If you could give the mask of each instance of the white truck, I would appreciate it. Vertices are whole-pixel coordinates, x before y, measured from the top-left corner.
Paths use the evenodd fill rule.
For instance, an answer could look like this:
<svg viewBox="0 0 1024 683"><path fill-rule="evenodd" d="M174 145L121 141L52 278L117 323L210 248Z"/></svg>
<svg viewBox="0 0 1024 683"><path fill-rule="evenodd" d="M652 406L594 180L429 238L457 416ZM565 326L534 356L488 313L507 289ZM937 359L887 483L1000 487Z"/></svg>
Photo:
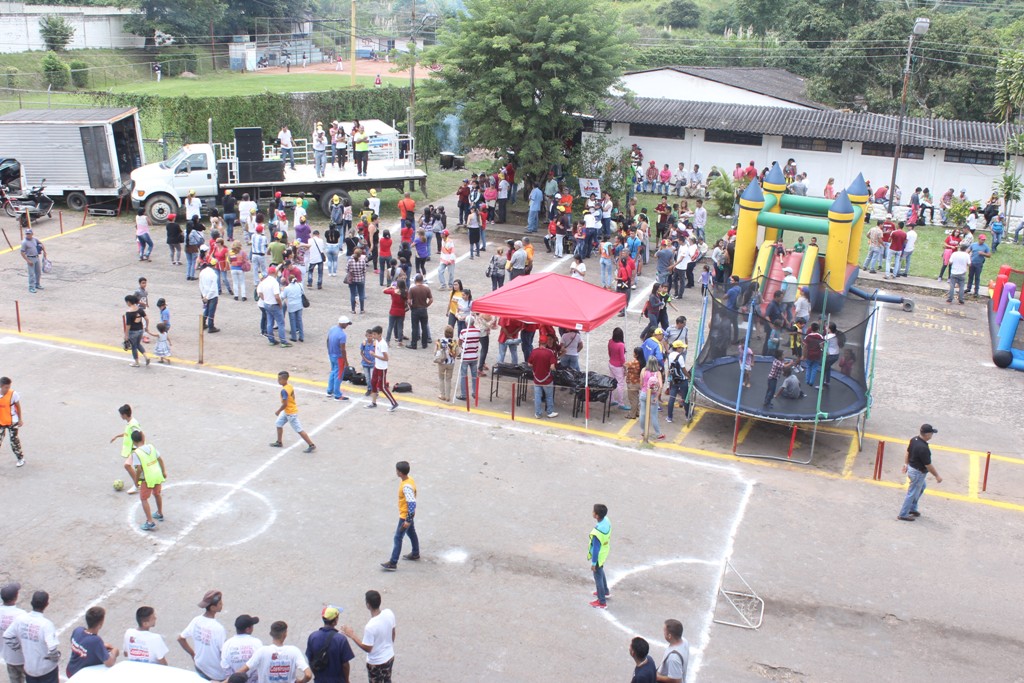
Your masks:
<svg viewBox="0 0 1024 683"><path fill-rule="evenodd" d="M222 144L201 143L185 145L167 160L136 169L132 174L133 189L131 194L133 209L144 208L150 220L156 223L165 222L171 213L178 213L185 197L193 190L202 201L205 209L213 208L227 189L232 189L236 200L246 193L261 206L266 206L276 191L288 196L302 196L316 199L325 215L330 215L329 203L335 194L346 200L350 191L388 188L401 189L418 182L421 191L425 190L426 172L414 166L414 140L379 120L364 120L363 125L370 135L370 151L367 176L358 176L351 152L344 170L329 164L323 177L317 177L311 143L303 138L294 140L295 169L286 168L275 145L263 142L261 160L240 161L236 153L236 143Z"/></svg>
<svg viewBox="0 0 1024 683"><path fill-rule="evenodd" d="M0 156L15 158L21 163L25 187L37 185L45 178L47 193L52 197L62 196L68 207L74 210L83 210L88 205L117 199L130 193L131 173L145 163L138 112L136 108L81 108L77 109L23 109L0 116Z"/></svg>

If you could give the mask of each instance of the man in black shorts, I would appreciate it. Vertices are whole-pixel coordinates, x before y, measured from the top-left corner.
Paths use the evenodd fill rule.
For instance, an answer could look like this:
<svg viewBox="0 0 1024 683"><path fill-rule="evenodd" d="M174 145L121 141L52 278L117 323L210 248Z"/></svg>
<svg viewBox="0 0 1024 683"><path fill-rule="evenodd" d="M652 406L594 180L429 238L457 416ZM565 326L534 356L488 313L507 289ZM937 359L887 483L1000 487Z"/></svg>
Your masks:
<svg viewBox="0 0 1024 683"><path fill-rule="evenodd" d="M898 517L902 521L915 521L920 515L918 508L918 502L926 487L926 477L929 472L935 477L937 483L941 483L942 479L932 464L930 449L928 443L937 430L928 423L921 425L919 435L912 438L908 445L906 460L902 470L909 477L910 482L906 496Z"/></svg>

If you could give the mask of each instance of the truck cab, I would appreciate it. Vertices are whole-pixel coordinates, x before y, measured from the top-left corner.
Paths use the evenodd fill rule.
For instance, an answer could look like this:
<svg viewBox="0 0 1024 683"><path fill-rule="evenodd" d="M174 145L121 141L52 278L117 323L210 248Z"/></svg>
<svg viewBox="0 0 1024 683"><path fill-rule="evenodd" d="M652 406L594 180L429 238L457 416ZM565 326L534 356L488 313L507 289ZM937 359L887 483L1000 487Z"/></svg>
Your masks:
<svg viewBox="0 0 1024 683"><path fill-rule="evenodd" d="M171 213L178 213L183 198L192 190L204 203L215 202L218 194L218 184L216 158L212 146L208 144L190 144L184 146L166 160L141 167L132 172L131 177L134 184L132 195L133 209L144 208L151 221L162 223L166 221Z"/></svg>

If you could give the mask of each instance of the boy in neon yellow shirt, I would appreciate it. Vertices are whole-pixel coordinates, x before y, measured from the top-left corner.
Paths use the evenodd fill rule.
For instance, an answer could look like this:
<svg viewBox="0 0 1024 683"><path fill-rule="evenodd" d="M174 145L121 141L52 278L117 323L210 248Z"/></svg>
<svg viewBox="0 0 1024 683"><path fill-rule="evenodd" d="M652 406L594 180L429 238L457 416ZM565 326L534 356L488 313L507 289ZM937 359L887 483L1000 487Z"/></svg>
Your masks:
<svg viewBox="0 0 1024 683"><path fill-rule="evenodd" d="M128 492L130 494L137 494L138 490L135 485L136 478L131 459L133 447L132 434L137 431L141 432L141 427L138 421L132 417L132 409L130 405L124 404L118 409L120 417L126 422L123 432L111 438L110 444L120 438L122 441L121 455L124 460L123 466L128 475L128 482L132 485Z"/></svg>
<svg viewBox="0 0 1024 683"><path fill-rule="evenodd" d="M132 431L131 437L133 445L131 462L134 466L134 473L133 480L138 482L142 507L146 517L146 522L140 526L143 531L153 531L156 527L154 520L163 521L164 517L162 513L162 484L166 479L166 473L164 463L161 456L154 446L145 443L145 436L140 430ZM152 515L149 500L151 495L156 499L157 513Z"/></svg>

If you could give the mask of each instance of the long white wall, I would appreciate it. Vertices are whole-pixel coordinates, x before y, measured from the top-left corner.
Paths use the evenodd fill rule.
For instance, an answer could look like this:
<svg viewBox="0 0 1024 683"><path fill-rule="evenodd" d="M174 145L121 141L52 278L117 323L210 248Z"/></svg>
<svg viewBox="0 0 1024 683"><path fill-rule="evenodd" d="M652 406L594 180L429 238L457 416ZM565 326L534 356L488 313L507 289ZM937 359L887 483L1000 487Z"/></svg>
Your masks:
<svg viewBox="0 0 1024 683"><path fill-rule="evenodd" d="M628 74L622 78L626 87L639 97L751 105L755 105L809 109L804 106L780 99L668 69Z"/></svg>
<svg viewBox="0 0 1024 683"><path fill-rule="evenodd" d="M29 5L22 3L0 3L0 53L14 53L46 49L39 31L39 21L43 16L53 14L64 16L76 30L68 49L140 47L144 44L144 38L127 33L124 29L124 20L135 11L111 6L71 6Z"/></svg>
<svg viewBox="0 0 1024 683"><path fill-rule="evenodd" d="M685 140L677 140L630 136L628 124L615 123L607 137L625 149L635 142L643 149L645 168L648 161L654 160L660 170L666 162L674 170L679 162L684 162L689 171L696 162L706 174L714 165L731 174L737 161L745 165L752 159L759 170L777 161L783 164L791 157L795 159L799 170L808 174L809 195L820 196L829 177L834 177L836 189L846 188L859 172L876 188L890 183L893 158L863 155L860 142L844 142L840 153L783 149L781 136L763 136L762 146L741 145L705 142L703 129L687 129ZM964 188L972 199L985 200L991 195L993 182L1001 173L1001 167L944 162L944 150L926 149L924 159L900 159L897 182L903 191L903 202L907 201L916 186L929 187L936 202L950 186L958 192ZM1018 162L1017 172L1024 175L1024 162ZM583 133L585 137L603 135L595 133Z"/></svg>

